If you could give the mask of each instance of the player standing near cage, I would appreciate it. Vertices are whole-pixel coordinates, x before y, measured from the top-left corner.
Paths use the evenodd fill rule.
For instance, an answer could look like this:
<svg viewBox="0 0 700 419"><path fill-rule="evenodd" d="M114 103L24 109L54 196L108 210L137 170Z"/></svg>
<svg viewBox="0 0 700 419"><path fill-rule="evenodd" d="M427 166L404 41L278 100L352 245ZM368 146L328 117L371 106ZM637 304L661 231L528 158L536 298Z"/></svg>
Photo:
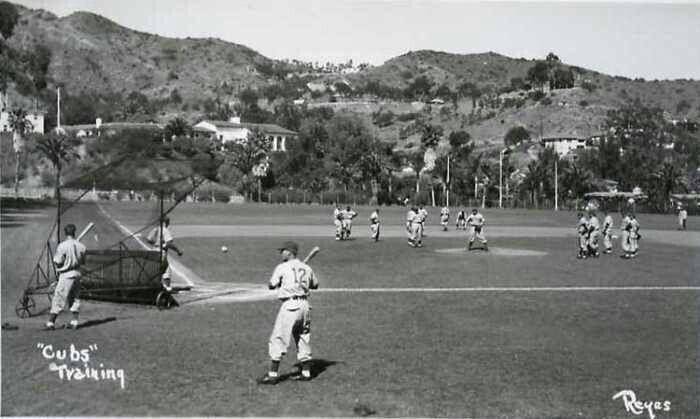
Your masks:
<svg viewBox="0 0 700 419"><path fill-rule="evenodd" d="M603 225L603 230L602 232L603 236L604 254L608 254L612 253L613 244L612 239L613 219L606 209L604 212L605 215Z"/></svg>
<svg viewBox="0 0 700 419"><path fill-rule="evenodd" d="M469 233L468 250L472 250L473 242L477 239L480 241L485 251L489 251L487 241L483 232L483 228L485 224L485 220L483 216L477 209L473 209L471 215L467 218L466 222L469 228Z"/></svg>
<svg viewBox="0 0 700 419"><path fill-rule="evenodd" d="M169 229L170 221L170 217L163 217L162 225L154 228L146 239L151 245L162 245L162 262L165 267L162 276L162 284L166 291L172 291L171 282L171 270L168 258L168 251L171 249L175 251L180 257L184 253L175 245L173 236Z"/></svg>
<svg viewBox="0 0 700 419"><path fill-rule="evenodd" d="M266 375L259 380L259 384L276 384L279 380L279 365L290 344L290 338L293 338L297 348L297 358L301 365L301 372L291 378L295 380L304 381L311 380L310 362L312 358L310 341L311 333L311 306L308 300L311 289L317 289L319 285L318 281L309 265L297 259L298 247L297 243L288 240L278 249L283 261L276 266L268 284L269 289L277 291L277 298L282 302L269 341L269 354L271 361L270 369Z"/></svg>
<svg viewBox="0 0 700 419"><path fill-rule="evenodd" d="M371 214L369 219L370 225L370 238L376 242L379 241L380 231L379 209L377 207Z"/></svg>
<svg viewBox="0 0 700 419"><path fill-rule="evenodd" d="M447 231L448 229L449 215L449 208L446 206L441 208L440 216L441 226L443 227L443 231Z"/></svg>
<svg viewBox="0 0 700 419"><path fill-rule="evenodd" d="M48 320L46 324L46 329L51 330L55 329L55 322L58 315L68 305L73 317L69 324L70 328L76 330L78 327L80 304L80 266L85 262L86 247L81 243L75 239L76 229L75 224L69 224L64 227L64 232L66 236L65 240L60 243L57 248L53 259L58 275L58 281L53 296Z"/></svg>

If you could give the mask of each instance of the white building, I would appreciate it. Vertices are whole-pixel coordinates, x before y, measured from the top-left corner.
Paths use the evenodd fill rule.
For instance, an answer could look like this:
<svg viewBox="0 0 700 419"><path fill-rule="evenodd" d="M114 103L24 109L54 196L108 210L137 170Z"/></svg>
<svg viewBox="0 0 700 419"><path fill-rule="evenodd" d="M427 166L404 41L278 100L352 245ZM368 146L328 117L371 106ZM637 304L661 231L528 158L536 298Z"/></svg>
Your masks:
<svg viewBox="0 0 700 419"><path fill-rule="evenodd" d="M31 124L31 130L28 132L42 134L44 133L44 117L43 113L39 112L27 112L26 120ZM10 126L10 112L3 110L0 113L0 132L11 132L12 130Z"/></svg>
<svg viewBox="0 0 700 419"><path fill-rule="evenodd" d="M600 140L601 136L589 136L591 137L580 136L574 133L575 134L565 134L546 137L541 139L542 144L547 148L553 148L556 153L561 157L567 156L569 153L587 149L597 145Z"/></svg>
<svg viewBox="0 0 700 419"><path fill-rule="evenodd" d="M195 138L207 137L208 138L214 138L224 143L232 141L242 142L247 140L249 134L254 130L259 130L266 136L272 140L272 151L281 151L283 152L287 150L287 140L296 136L295 132L278 126L274 124L241 123L240 118L235 117L227 121L204 120L194 125L193 129Z"/></svg>

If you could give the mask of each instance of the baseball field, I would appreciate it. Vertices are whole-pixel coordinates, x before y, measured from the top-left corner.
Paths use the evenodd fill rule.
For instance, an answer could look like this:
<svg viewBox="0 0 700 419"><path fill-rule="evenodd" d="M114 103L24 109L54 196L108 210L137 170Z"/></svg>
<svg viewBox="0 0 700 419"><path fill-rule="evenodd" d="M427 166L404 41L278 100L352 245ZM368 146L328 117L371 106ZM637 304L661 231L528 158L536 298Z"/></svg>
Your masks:
<svg viewBox="0 0 700 419"><path fill-rule="evenodd" d="M440 231L438 209L430 207L423 248L407 247L403 223L406 207L382 208L381 241L370 242L367 219L372 208L358 207L351 240L335 241L331 206L272 206L209 204L181 204L171 215L171 230L184 256L174 259L175 283L194 287L175 296L181 306L165 311L144 305L83 301L79 330L42 331L46 316L19 319L13 311L48 235L55 208L2 206L2 321L19 328L2 331L2 415L41 416L341 416L519 418L700 418L700 230L698 217L690 217L688 231L678 231L675 216L639 214L642 238L638 258L623 261L617 241L614 254L586 260L576 260L575 212L484 209L490 252L465 251L466 233L454 229L454 207L448 232ZM295 370L296 352L292 347L281 366L282 382L270 387L255 383L268 369L267 343L279 305L265 285L280 256L275 248L289 239L299 242L302 257L315 245L323 250L310 262L322 285L312 295L313 380L304 383L285 379ZM97 226L83 241L91 249L139 229L147 204L110 202L76 206L72 216L79 229L92 220ZM63 313L58 323L67 323L70 315ZM621 218L615 213L616 235Z"/></svg>

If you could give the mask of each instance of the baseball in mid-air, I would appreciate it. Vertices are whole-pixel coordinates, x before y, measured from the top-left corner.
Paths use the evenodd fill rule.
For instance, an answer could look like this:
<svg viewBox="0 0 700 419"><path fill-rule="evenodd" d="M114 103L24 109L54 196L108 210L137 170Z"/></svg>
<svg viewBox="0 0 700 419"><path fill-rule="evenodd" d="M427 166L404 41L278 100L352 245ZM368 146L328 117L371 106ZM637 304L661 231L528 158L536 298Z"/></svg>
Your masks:
<svg viewBox="0 0 700 419"><path fill-rule="evenodd" d="M221 252L226 253L228 252L228 250L227 246L222 246L221 248Z"/></svg>

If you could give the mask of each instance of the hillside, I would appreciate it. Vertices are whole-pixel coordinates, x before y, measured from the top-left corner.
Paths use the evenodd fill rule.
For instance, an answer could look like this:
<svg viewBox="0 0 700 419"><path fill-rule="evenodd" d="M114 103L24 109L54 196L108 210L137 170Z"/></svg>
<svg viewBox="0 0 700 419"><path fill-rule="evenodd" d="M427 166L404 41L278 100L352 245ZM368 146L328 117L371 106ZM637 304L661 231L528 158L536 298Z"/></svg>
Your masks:
<svg viewBox="0 0 700 419"><path fill-rule="evenodd" d="M606 75L587 69L558 64L575 78L573 88L553 90L544 98L532 98L532 90L523 90L528 72L538 61L503 56L493 52L466 55L427 50L409 52L354 74L316 74L298 69L296 82L287 84L285 100L304 96L311 107L327 105L337 109L363 114L372 121L378 112L392 112L394 116L376 127L380 137L389 140L416 140L410 126L416 118L443 126L445 131L466 130L483 147L499 146L505 133L513 126L525 126L534 136L564 134L595 134L605 119L606 112L638 101L647 106L658 106L665 110L669 119L700 119L700 81L686 80L647 81ZM10 47L31 52L41 45L50 51L46 92L62 86L66 95L92 94L99 95L139 93L154 101L157 111L150 117L165 122L178 114L193 122L205 116L203 101L217 98L223 103L240 102L240 91L250 88L259 92L259 107L271 112L283 97L265 99L264 88L275 85L283 86L288 81L274 71L275 66L286 66L282 75L295 71L294 66L270 59L245 46L216 39L169 38L132 30L93 13L79 12L60 18L48 12L17 6L20 16L13 35L6 41ZM425 106L402 93L420 78L429 79L430 91L421 98L426 101L452 91L455 97L438 106ZM327 81L329 85L345 79L352 90L339 99L328 94L315 95L303 90L307 80ZM389 88L391 95L384 97L373 95L368 87L372 83ZM459 89L469 84L480 92L478 98ZM43 95L45 107L51 108L50 95ZM257 113L262 118L275 116Z"/></svg>

